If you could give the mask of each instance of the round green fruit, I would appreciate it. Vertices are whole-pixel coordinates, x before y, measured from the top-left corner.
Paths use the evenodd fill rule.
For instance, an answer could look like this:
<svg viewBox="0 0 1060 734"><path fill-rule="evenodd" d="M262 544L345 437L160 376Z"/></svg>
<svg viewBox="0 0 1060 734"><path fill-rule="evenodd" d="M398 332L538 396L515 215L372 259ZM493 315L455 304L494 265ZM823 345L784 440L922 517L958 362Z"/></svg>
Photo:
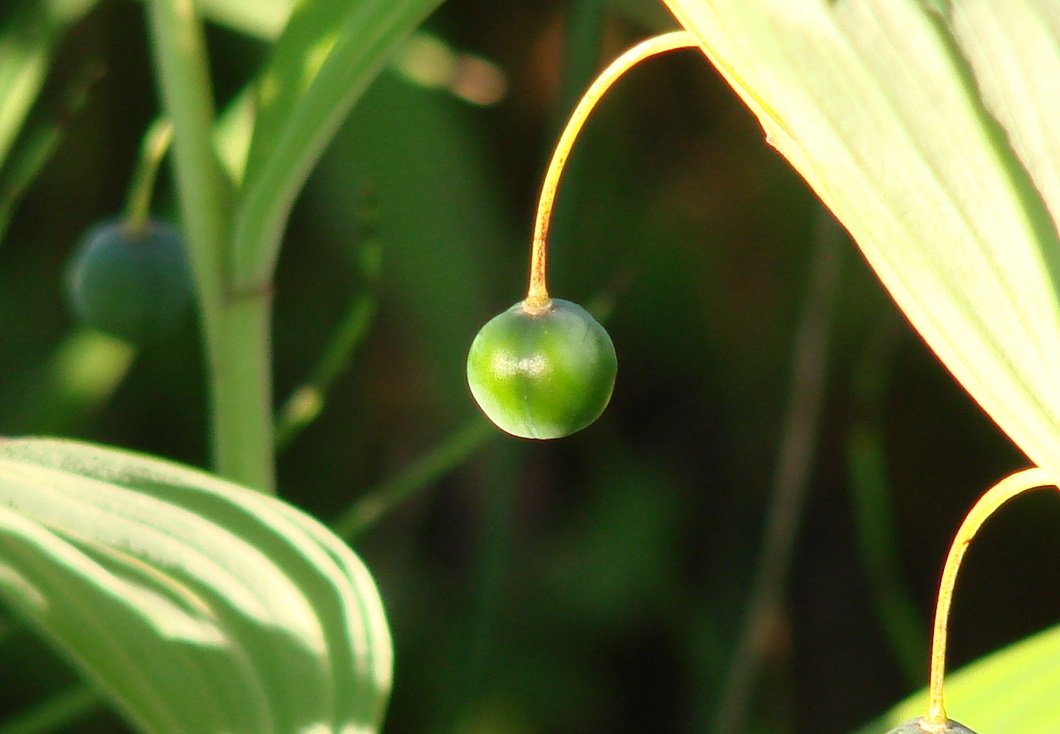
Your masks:
<svg viewBox="0 0 1060 734"><path fill-rule="evenodd" d="M485 414L502 430L521 438L552 439L569 435L591 424L605 409L611 397L617 371L617 359L612 341L602 326L584 309L569 301L554 299L546 309L528 309L522 301L490 320L478 333L471 346L467 363L467 378L473 396Z"/></svg>
<svg viewBox="0 0 1060 734"><path fill-rule="evenodd" d="M90 229L79 243L67 268L66 286L68 302L79 320L85 324L135 344L143 344L161 337L178 326L190 310L193 294L188 262L183 239L177 230L161 222L151 221L143 235L132 235L121 221L106 221Z"/></svg>

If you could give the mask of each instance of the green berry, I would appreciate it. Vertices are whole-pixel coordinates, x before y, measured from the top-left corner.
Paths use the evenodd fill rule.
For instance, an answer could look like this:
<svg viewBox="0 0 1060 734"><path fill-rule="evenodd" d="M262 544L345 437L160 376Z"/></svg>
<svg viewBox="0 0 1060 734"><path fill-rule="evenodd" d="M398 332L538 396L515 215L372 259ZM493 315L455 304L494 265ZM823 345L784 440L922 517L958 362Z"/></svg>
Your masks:
<svg viewBox="0 0 1060 734"><path fill-rule="evenodd" d="M888 732L888 734L926 734L935 730L921 725L922 719L918 718L906 722ZM976 734L974 732L958 722L947 720L947 728L940 734Z"/></svg>
<svg viewBox="0 0 1060 734"><path fill-rule="evenodd" d="M190 309L193 297L188 261L182 237L177 230L161 222L151 221L143 235L132 235L122 221L106 221L90 229L79 243L68 266L66 284L68 302L79 320L85 324L135 344L143 344L163 336L178 326Z"/></svg>
<svg viewBox="0 0 1060 734"><path fill-rule="evenodd" d="M522 301L490 320L478 333L471 346L467 363L467 378L473 396L485 414L501 429L517 437L540 439L558 438L569 435L591 424L603 411L611 398L617 370L617 359L611 339L602 326L583 308L568 301L556 299L545 309L527 309Z"/></svg>

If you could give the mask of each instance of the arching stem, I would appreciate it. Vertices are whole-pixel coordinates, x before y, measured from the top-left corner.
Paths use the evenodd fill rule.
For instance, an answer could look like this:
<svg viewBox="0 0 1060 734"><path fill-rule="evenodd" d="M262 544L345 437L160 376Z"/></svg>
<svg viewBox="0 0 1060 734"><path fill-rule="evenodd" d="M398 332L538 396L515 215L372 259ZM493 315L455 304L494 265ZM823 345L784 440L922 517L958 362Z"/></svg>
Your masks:
<svg viewBox="0 0 1060 734"><path fill-rule="evenodd" d="M1055 482L1046 471L1040 468L1032 468L1012 474L998 482L981 497L967 514L958 530L949 550L941 577L936 606L930 663L929 700L928 714L921 720L921 729L932 734L941 734L947 730L948 720L944 704L943 682L944 678L948 620L957 574L967 548L984 522L1002 505L1022 492L1045 486L1055 486Z"/></svg>
<svg viewBox="0 0 1060 734"><path fill-rule="evenodd" d="M158 118L152 123L143 139L137 164L127 196L125 207L125 227L131 237L138 238L146 235L149 228L152 194L159 167L169 148L172 140L173 130L171 123L165 118Z"/></svg>
<svg viewBox="0 0 1060 734"><path fill-rule="evenodd" d="M674 50L698 47L698 42L693 35L685 31L674 31L650 38L631 48L614 61L598 76L585 93L572 113L557 143L544 177L535 222L532 246L529 287L524 309L532 314L546 311L552 306L546 283L547 237L556 192L563 170L577 137L590 114L609 88L629 70L645 59Z"/></svg>

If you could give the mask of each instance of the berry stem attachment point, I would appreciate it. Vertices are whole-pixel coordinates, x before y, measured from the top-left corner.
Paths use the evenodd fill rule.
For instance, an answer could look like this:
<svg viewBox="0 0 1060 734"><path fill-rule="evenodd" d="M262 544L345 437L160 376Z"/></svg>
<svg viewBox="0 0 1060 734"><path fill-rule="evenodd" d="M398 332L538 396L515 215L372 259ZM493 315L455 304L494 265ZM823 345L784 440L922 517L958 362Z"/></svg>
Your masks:
<svg viewBox="0 0 1060 734"><path fill-rule="evenodd" d="M173 127L167 118L157 118L149 127L144 136L135 170L126 199L124 217L124 227L130 238L140 240L149 233L151 203L155 181L160 166L170 146L173 135Z"/></svg>
<svg viewBox="0 0 1060 734"><path fill-rule="evenodd" d="M979 499L965 517L953 540L945 561L938 592L933 630L930 665L928 713L919 724L925 732L948 732L948 719L945 710L943 684L944 679L948 621L957 574L966 551L982 524L1001 506L1023 492L1042 487L1053 487L1057 485L1047 472L1040 468L1032 468L1012 474L998 482Z"/></svg>
<svg viewBox="0 0 1060 734"><path fill-rule="evenodd" d="M649 38L628 50L605 68L589 87L572 113L557 143L544 177L535 222L532 247L529 286L524 308L529 313L539 313L549 310L551 303L546 282L547 238L556 191L565 165L578 135L592 111L612 85L634 66L651 57L675 50L698 47L699 43L691 33L684 31L674 31Z"/></svg>

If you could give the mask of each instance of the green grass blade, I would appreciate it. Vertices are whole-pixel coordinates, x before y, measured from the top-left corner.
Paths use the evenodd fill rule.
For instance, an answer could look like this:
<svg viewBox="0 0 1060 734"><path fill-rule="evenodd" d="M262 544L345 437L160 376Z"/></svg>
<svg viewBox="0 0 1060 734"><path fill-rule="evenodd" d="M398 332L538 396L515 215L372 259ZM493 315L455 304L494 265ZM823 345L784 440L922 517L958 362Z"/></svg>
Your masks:
<svg viewBox="0 0 1060 734"><path fill-rule="evenodd" d="M91 712L101 705L101 698L95 691L80 685L61 692L33 706L24 712L0 725L0 734L45 734L59 730Z"/></svg>
<svg viewBox="0 0 1060 734"><path fill-rule="evenodd" d="M89 95L92 84L101 76L103 69L96 64L87 64L65 94L61 111L35 127L22 121L23 129L17 137L20 144L12 146L6 165L0 166L0 243L4 239L13 215L31 183L45 166L61 142L66 131L66 121L77 112Z"/></svg>
<svg viewBox="0 0 1060 734"><path fill-rule="evenodd" d="M705 52L761 120L771 142L784 154L846 226L902 310L958 380L1032 460L1060 475L1060 380L1055 367L1060 359L1060 237L1049 209L1056 210L1052 179L1058 147L1056 50L1060 43L1060 4L1050 1L952 0L948 19L915 0L854 0L839 3L810 0L666 0L675 15L700 38ZM1007 105L1016 69L1028 70L1041 63L1042 75L1032 74L1005 114L995 118L989 112ZM981 70L1001 68L993 81ZM1033 25L1032 43L1019 37Z"/></svg>
<svg viewBox="0 0 1060 734"><path fill-rule="evenodd" d="M136 725L148 732L225 732L263 734L302 731L375 731L380 723L390 684L391 654L389 634L375 587L362 564L340 540L318 523L282 502L178 465L125 452L65 441L17 440L0 443L0 593L103 690Z"/></svg>
<svg viewBox="0 0 1060 734"><path fill-rule="evenodd" d="M78 20L94 6L96 0L29 0L22 2L14 11L10 25L0 29L0 166L4 162L43 84L47 72L54 46L64 31Z"/></svg>
<svg viewBox="0 0 1060 734"><path fill-rule="evenodd" d="M237 288L257 288L269 281L277 259L283 231L290 210L309 173L357 99L382 68L393 48L427 16L442 0L311 0L298 4L277 44L260 80L258 113L241 197L236 216L233 272Z"/></svg>
<svg viewBox="0 0 1060 734"><path fill-rule="evenodd" d="M364 494L356 500L332 523L332 527L338 535L352 542L357 540L361 534L375 525L387 514L444 475L465 462L477 451L498 434L495 429L488 421L476 416L430 450L403 468L400 472Z"/></svg>
<svg viewBox="0 0 1060 734"><path fill-rule="evenodd" d="M860 564L869 586L875 612L882 631L907 683L912 686L921 682L927 664L929 647L929 621L921 612L901 570L898 527L890 476L891 470L885 437L884 420L899 330L898 317L893 313L883 313L877 326L872 329L854 371L850 400L852 417L846 440L847 480Z"/></svg>
<svg viewBox="0 0 1060 734"><path fill-rule="evenodd" d="M374 191L365 186L357 195L355 220L359 226L357 235L360 239L352 255L358 287L347 305L344 314L307 378L297 386L278 411L275 430L276 450L282 450L311 423L315 420L323 409L332 385L346 367L363 342L374 319L377 305L383 246L378 230L378 211Z"/></svg>

